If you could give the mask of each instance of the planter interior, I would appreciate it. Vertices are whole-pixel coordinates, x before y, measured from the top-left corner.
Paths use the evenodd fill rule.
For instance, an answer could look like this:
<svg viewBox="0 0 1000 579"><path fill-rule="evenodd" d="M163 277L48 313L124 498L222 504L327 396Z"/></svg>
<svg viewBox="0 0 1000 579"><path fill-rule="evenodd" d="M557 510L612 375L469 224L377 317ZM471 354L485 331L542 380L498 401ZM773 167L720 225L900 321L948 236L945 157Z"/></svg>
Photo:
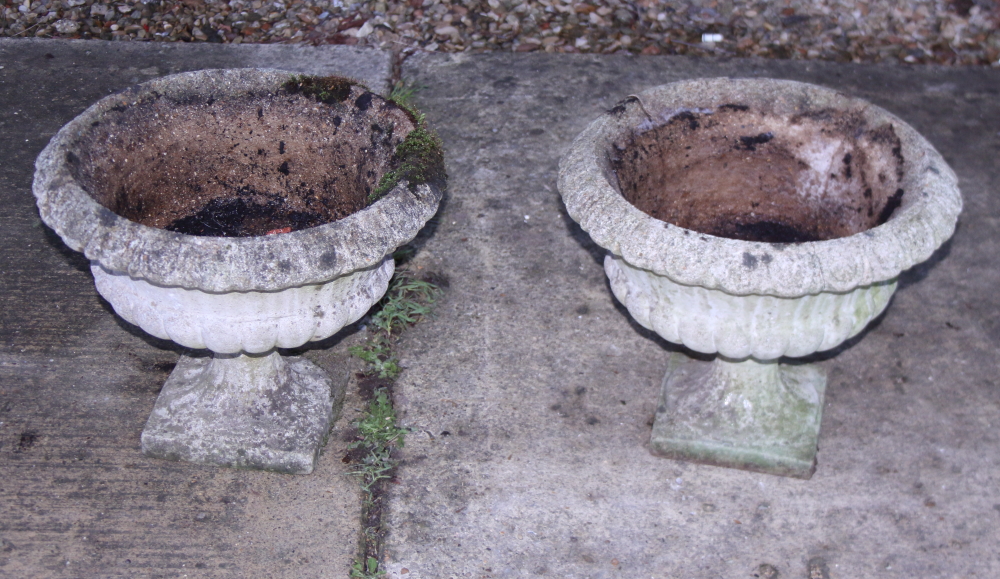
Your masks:
<svg viewBox="0 0 1000 579"><path fill-rule="evenodd" d="M831 349L858 333L888 305L899 272L927 258L952 233L961 205L955 177L938 153L908 125L877 107L813 85L766 79L709 79L664 85L625 99L582 133L560 165L560 189L570 215L609 253L604 263L613 292L640 324L707 357L673 354L664 378L650 442L653 452L667 457L808 479L814 471L826 380L824 371L812 364L779 363L779 359Z"/></svg>
<svg viewBox="0 0 1000 579"><path fill-rule="evenodd" d="M302 94L272 95L247 94L236 98L216 99L210 94L192 96L189 100L157 99L141 100L96 123L79 142L80 155L69 157L73 175L99 204L126 219L147 226L185 234L211 236L261 236L273 231L299 230L332 222L365 208L382 175L390 168L394 152L414 123L400 107L380 107L385 100L363 91L349 103L332 106Z"/></svg>
<svg viewBox="0 0 1000 579"><path fill-rule="evenodd" d="M905 192L900 186L904 165L900 140L890 123L871 128L859 114L842 111L780 116L750 109L745 105L729 105L706 114L688 111L671 116L665 124L638 134L612 162L623 196L633 205L654 218L697 232L726 238L775 243L791 243L826 240L857 234L885 223L901 202Z"/></svg>
<svg viewBox="0 0 1000 579"><path fill-rule="evenodd" d="M383 295L393 271L392 250L411 239L436 210L443 185L443 160L438 149L421 153L436 165L422 172L435 178L419 182L400 148L410 135L423 131L410 112L342 78L301 77L268 69L190 72L153 81L100 101L61 130L38 159L34 189L43 219L71 246L90 257L97 288L123 318L151 334L194 349L209 349L213 356L183 356L163 388L141 438L144 454L155 457L293 473L311 472L335 414L333 405L343 384L304 358L284 357L276 351L329 337L360 317Z"/></svg>

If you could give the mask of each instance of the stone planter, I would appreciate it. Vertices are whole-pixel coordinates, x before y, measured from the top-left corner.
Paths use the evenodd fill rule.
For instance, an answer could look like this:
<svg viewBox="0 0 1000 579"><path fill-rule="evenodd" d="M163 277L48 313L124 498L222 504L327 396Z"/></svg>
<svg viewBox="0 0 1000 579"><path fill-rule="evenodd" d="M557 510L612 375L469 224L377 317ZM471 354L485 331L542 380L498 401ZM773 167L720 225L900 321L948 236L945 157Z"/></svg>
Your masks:
<svg viewBox="0 0 1000 579"><path fill-rule="evenodd" d="M433 146L414 152L414 139L428 136L410 112L342 78L296 77L284 71L249 70L206 70L164 77L103 99L61 129L37 159L34 189L42 219L71 247L90 258L96 287L121 317L151 334L212 355L183 355L164 386L142 435L142 449L147 456L293 473L310 473L334 417L329 376L308 360L280 355L277 348L291 348L328 337L359 318L383 295L393 271L392 250L412 239L436 210L444 187L443 159Z"/></svg>
<svg viewBox="0 0 1000 579"><path fill-rule="evenodd" d="M928 258L952 234L962 204L956 177L935 149L910 126L878 107L820 87L782 80L712 79L668 84L625 99L582 132L560 164L559 187L569 213L608 254L604 264L614 294L638 322L668 340L712 357L673 355L664 379L651 439L652 451L668 457L804 478L813 474L826 377L815 365L777 361L833 348L860 331L888 305L900 272Z"/></svg>

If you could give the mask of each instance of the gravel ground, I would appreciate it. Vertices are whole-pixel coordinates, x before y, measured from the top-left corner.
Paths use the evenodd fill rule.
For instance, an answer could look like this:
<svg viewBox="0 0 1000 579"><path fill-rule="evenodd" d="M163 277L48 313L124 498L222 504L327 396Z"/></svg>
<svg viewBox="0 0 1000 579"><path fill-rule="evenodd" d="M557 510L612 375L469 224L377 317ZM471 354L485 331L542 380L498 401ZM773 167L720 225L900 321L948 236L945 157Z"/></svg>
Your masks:
<svg viewBox="0 0 1000 579"><path fill-rule="evenodd" d="M770 2L617 0L423 0L351 2L347 0L195 0L138 2L133 0L1 0L0 36L149 41L161 41L342 44L377 46L406 55L418 50L448 52L519 51L712 55L870 62L891 61L1000 66L1000 0L779 0Z"/></svg>

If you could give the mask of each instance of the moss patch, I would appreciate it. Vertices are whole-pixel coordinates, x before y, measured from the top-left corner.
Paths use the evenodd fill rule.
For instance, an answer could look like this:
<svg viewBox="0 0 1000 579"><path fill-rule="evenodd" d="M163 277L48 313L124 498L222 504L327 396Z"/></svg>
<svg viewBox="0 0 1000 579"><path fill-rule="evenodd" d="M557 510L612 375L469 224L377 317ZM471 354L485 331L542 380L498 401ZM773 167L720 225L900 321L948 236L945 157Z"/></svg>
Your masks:
<svg viewBox="0 0 1000 579"><path fill-rule="evenodd" d="M438 136L427 128L423 114L412 105L411 98L415 88L398 85L386 100L405 112L416 127L397 145L389 166L393 168L386 171L367 198L368 204L374 203L401 182L405 180L412 189L421 184L430 184L441 189L445 189L447 178L445 168L442 144ZM352 87L357 86L367 91L355 103L363 110L368 107L374 95L362 84L349 78L334 76L321 77L317 76L296 75L289 78L282 86L289 94L302 94L327 104L342 103L351 96Z"/></svg>
<svg viewBox="0 0 1000 579"><path fill-rule="evenodd" d="M336 76L321 77L317 76L295 75L283 84L283 88L289 93L306 95L326 104L341 103L350 96L352 86L363 86L358 82L348 78Z"/></svg>
<svg viewBox="0 0 1000 579"><path fill-rule="evenodd" d="M370 202L376 201L402 181L406 181L411 188L427 183L443 189L446 185L447 175L445 169L442 143L437 135L425 127L421 126L411 131L396 148L393 163L397 168L386 172L381 178L378 185L369 197Z"/></svg>

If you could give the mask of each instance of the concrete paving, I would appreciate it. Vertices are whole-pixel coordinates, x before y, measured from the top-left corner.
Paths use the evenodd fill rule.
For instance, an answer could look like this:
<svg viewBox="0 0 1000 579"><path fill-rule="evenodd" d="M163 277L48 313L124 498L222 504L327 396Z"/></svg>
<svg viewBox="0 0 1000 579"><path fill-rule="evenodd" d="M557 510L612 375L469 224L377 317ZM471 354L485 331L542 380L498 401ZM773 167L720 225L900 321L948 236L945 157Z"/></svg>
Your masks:
<svg viewBox="0 0 1000 579"><path fill-rule="evenodd" d="M161 386L177 360L179 350L172 343L156 340L117 318L96 293L86 259L69 249L40 222L31 192L34 158L60 127L99 98L143 80L170 73L204 68L265 66L312 73L340 73L385 88L390 69L389 55L343 47L322 49L282 46L227 46L0 40L0 244L0 477L0 577L15 579L58 577L241 577L310 578L345 577L357 550L360 521L357 482L345 473L346 431L361 405L354 388L348 388L344 410L313 476L295 476L223 469L143 458L138 439ZM305 355L338 377L342 389L348 373L347 343L358 338L348 330Z"/></svg>
<svg viewBox="0 0 1000 579"><path fill-rule="evenodd" d="M519 577L768 577L1000 577L1000 391L996 363L1000 342L1000 196L1000 70L653 57L496 54L414 56L402 72L423 87L415 98L445 142L451 188L439 216L421 238L414 266L443 275L449 284L436 318L408 332L400 345L404 366L397 402L409 434L389 506L388 576L400 579ZM656 395L672 346L636 325L611 296L601 266L602 253L566 216L555 187L557 159L587 123L626 95L671 80L719 75L791 78L831 86L894 111L929 138L960 176L966 207L956 237L928 262L906 273L887 312L859 337L817 360L829 375L817 472L809 482L654 458L647 449ZM97 98L145 78L193 68L270 64L293 70L334 71L360 66L378 79L388 75L388 55L325 48L251 47L0 40L0 216L0 577L344 577L357 543L358 496L343 464L344 433L359 404L352 387L318 471L308 477L255 473L144 459L138 451L138 435L178 351L120 322L97 297L85 263L39 223L30 191L33 160L52 133ZM361 336L349 330L307 354L325 367L344 369L346 345Z"/></svg>
<svg viewBox="0 0 1000 579"><path fill-rule="evenodd" d="M1000 72L987 70L858 66L817 63L604 56L426 56L407 60L403 74L426 86L416 99L446 143L451 192L433 236L423 248L423 260L451 281L437 319L404 338L408 367L401 379L400 400L410 435L397 491L390 508L390 576L398 578L498 577L752 577L770 564L784 577L1000 577L1000 387L996 374L1000 329L998 249L1000 121ZM647 448L658 387L673 347L633 323L611 295L601 266L602 252L566 217L556 189L557 161L570 142L591 120L629 94L667 81L706 76L771 76L824 84L877 103L911 123L937 146L961 177L966 206L956 238L925 265L906 273L888 312L860 337L819 360L829 377L816 475L804 481L654 458Z"/></svg>

